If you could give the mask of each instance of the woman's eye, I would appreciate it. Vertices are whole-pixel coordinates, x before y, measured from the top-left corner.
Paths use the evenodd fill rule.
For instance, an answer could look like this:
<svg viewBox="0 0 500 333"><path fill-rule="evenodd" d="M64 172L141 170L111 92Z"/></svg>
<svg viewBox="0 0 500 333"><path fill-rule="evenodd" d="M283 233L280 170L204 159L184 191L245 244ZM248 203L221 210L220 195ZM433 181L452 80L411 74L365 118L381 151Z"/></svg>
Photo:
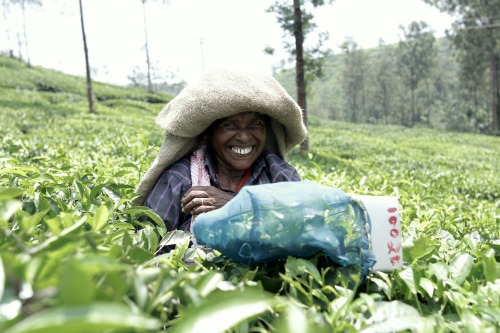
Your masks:
<svg viewBox="0 0 500 333"><path fill-rule="evenodd" d="M226 123L221 125L224 130L233 131L237 129L237 126L233 123Z"/></svg>
<svg viewBox="0 0 500 333"><path fill-rule="evenodd" d="M250 123L250 127L255 128L259 128L264 126L264 122L261 120L255 120Z"/></svg>

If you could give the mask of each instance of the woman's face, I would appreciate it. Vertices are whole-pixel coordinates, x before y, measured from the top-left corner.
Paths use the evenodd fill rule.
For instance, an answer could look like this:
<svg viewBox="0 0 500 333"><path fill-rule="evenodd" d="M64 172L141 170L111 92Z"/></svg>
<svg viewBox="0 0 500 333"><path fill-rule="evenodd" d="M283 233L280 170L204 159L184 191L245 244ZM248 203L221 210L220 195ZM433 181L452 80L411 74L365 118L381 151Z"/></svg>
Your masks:
<svg viewBox="0 0 500 333"><path fill-rule="evenodd" d="M222 172L221 168L230 171L244 171L251 167L263 150L266 139L266 120L264 116L257 113L249 112L245 112L220 120L215 124L210 136L210 144L215 152L217 158L218 172Z"/></svg>

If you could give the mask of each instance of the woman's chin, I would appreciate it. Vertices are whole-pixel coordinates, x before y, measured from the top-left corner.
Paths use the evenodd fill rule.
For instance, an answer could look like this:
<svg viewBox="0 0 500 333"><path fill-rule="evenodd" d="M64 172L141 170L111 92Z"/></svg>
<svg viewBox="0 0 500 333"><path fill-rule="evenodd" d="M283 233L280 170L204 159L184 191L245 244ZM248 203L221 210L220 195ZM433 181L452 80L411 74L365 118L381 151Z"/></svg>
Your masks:
<svg viewBox="0 0 500 333"><path fill-rule="evenodd" d="M236 170L240 171L244 171L251 167L255 161L255 159L247 159L249 160L244 160L234 161L230 164L233 169Z"/></svg>

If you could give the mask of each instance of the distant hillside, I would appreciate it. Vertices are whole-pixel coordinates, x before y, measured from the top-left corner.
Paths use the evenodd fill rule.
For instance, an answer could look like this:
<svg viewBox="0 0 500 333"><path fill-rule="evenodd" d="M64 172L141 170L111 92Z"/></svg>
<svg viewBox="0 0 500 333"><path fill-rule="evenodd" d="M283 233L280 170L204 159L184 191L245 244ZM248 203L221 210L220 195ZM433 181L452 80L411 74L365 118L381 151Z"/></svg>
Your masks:
<svg viewBox="0 0 500 333"><path fill-rule="evenodd" d="M307 107L308 113L319 117L351 122L408 125L411 117L411 100L410 91L405 84L399 72L398 59L398 43L367 49L359 49L351 53L357 56L357 65L353 68L346 68L346 55L342 53L332 55L327 61L323 77L316 80L308 86L307 97ZM491 121L489 110L489 82L486 78L480 86L475 87L476 92L464 89L459 79L459 67L454 50L448 38L438 38L435 44L436 54L430 76L419 83L415 96L417 118L416 125L439 129L458 131L487 132ZM277 74L276 77L292 96L296 96L294 68ZM353 89L353 80L359 80L355 83L357 88ZM357 74L357 79L352 77Z"/></svg>
<svg viewBox="0 0 500 333"><path fill-rule="evenodd" d="M71 160L67 167L76 162L70 157L84 150L93 150L96 157L107 158L126 150L147 151L147 147L142 146L149 140L155 145L159 145L165 133L155 125L155 118L166 103L172 99L170 95L155 93L151 94L141 89L124 87L95 82L93 84L95 99L96 114L89 114L86 92L86 79L39 67L28 67L24 62L0 56L0 136L7 147L18 147L14 150L23 150L27 160L49 149L65 155ZM52 139L51 147L47 146L46 136ZM28 138L31 138L28 147L21 143ZM117 137L115 133L124 133L124 137ZM88 153L81 155L91 158ZM148 133L147 138L141 133Z"/></svg>
<svg viewBox="0 0 500 333"><path fill-rule="evenodd" d="M25 90L40 92L49 92L70 95L76 97L86 97L86 78L70 75L57 71L36 66L29 66L25 63L16 59L0 56L0 88L4 93L11 89L18 91ZM96 101L109 104L114 99L126 99L132 101L139 101L143 102L164 104L173 98L171 95L156 93L148 93L142 89L125 87L97 82L93 82L93 88Z"/></svg>

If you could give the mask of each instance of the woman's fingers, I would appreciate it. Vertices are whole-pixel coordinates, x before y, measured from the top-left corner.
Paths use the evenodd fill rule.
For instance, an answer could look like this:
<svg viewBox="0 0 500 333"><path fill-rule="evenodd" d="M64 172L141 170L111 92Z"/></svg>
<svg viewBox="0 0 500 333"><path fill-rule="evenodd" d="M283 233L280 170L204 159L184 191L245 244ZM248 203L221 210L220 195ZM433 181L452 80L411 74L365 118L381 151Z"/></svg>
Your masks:
<svg viewBox="0 0 500 333"><path fill-rule="evenodd" d="M193 187L187 191L185 195L182 199L182 204L185 205L194 199L199 198L203 198L208 197L208 195L204 189L202 189L207 187L203 187L195 186L197 187Z"/></svg>
<svg viewBox="0 0 500 333"><path fill-rule="evenodd" d="M210 204L210 199L208 198L204 198L206 199L201 198L201 203L193 208L192 208L191 213L194 217L195 216L212 210L216 208Z"/></svg>
<svg viewBox="0 0 500 333"><path fill-rule="evenodd" d="M192 213L193 210L198 207L202 205L203 201L203 199L198 197L189 197L191 198L186 198L186 199L182 201L181 208L184 214L185 213Z"/></svg>
<svg viewBox="0 0 500 333"><path fill-rule="evenodd" d="M185 214L190 213L193 215L198 215L202 213L210 211L223 206L230 200L233 198L233 195L212 186L195 186L190 189L186 194L182 200L181 205L182 210Z"/></svg>
<svg viewBox="0 0 500 333"><path fill-rule="evenodd" d="M209 206L210 206L211 202L209 195L202 187L193 187L188 191L184 197L181 202L181 208L184 213L190 213L194 215L198 215L199 213L204 212L199 208L204 207L206 212Z"/></svg>

